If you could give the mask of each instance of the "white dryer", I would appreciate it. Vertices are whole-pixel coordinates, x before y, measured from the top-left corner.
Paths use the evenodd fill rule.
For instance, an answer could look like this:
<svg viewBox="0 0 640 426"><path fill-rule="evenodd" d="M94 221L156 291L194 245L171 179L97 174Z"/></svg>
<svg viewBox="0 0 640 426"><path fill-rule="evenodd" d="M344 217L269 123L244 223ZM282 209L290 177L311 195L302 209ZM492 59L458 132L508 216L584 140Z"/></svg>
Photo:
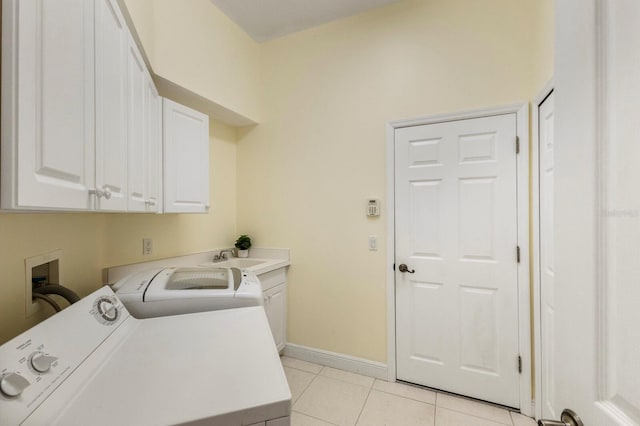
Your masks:
<svg viewBox="0 0 640 426"><path fill-rule="evenodd" d="M150 426L188 425L195 426L290 426L291 395L263 308L251 307L135 320L108 287L104 287L6 343L0 346L0 425L46 426L100 426L123 425Z"/></svg>
<svg viewBox="0 0 640 426"><path fill-rule="evenodd" d="M148 318L256 306L263 306L264 298L261 284L256 275L250 272L234 268L194 266L196 267L168 267L151 269L133 274L121 280L112 286L117 295L134 318Z"/></svg>

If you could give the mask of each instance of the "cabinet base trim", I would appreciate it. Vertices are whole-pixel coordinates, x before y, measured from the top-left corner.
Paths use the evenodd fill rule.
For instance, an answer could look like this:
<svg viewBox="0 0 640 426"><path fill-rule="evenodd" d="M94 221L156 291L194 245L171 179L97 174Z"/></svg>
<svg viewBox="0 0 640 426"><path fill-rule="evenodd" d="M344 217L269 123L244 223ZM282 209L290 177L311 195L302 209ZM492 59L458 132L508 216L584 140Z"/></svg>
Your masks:
<svg viewBox="0 0 640 426"><path fill-rule="evenodd" d="M347 355L304 346L291 343L287 343L284 350L284 355L293 358L326 366L356 373L384 380L388 380L388 369L387 364Z"/></svg>

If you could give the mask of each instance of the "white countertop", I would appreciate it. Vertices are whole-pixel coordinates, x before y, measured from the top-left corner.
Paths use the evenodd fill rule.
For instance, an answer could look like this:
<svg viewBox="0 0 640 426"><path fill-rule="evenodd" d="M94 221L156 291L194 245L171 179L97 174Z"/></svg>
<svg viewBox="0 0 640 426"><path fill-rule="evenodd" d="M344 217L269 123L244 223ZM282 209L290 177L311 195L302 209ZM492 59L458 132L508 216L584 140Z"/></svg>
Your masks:
<svg viewBox="0 0 640 426"><path fill-rule="evenodd" d="M260 275L284 267L288 266L292 263L287 259L272 259L251 257L249 258L233 258L225 261L207 262L200 265L201 266L235 267L252 272L256 275ZM236 263L244 261L243 260L260 262L258 264L246 267L236 266Z"/></svg>
<svg viewBox="0 0 640 426"><path fill-rule="evenodd" d="M219 253L221 250L212 250L206 252L155 260L133 264L105 268L103 271L103 284L111 285L128 276L134 273L154 268L165 267L190 266L201 265L214 266L218 265L224 267L223 262L212 262L214 255ZM265 262L261 264L246 268L248 270L258 275L291 265L290 254L289 249L273 248L250 248L250 258L232 258L231 260L239 259L260 260Z"/></svg>

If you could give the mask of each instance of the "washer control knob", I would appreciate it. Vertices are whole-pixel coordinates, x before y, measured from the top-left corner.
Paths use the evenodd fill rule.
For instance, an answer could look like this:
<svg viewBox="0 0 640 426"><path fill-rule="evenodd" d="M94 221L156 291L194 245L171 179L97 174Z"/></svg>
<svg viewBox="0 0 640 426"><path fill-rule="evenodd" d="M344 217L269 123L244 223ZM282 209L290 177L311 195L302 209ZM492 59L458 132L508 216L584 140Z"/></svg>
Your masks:
<svg viewBox="0 0 640 426"><path fill-rule="evenodd" d="M115 297L105 296L100 296L94 303L94 307L92 312L100 323L107 325L114 324L117 320L119 316L119 311L120 305Z"/></svg>
<svg viewBox="0 0 640 426"><path fill-rule="evenodd" d="M59 358L49 355L47 355L41 352L35 352L31 357L31 365L36 371L40 373L44 373L49 371L53 362L54 362Z"/></svg>
<svg viewBox="0 0 640 426"><path fill-rule="evenodd" d="M112 300L105 299L101 301L98 306L98 309L101 315L105 320L110 321L114 321L117 317L117 308L115 304Z"/></svg>
<svg viewBox="0 0 640 426"><path fill-rule="evenodd" d="M28 380L21 375L17 373L8 373L1 377L0 382L0 390L3 395L10 397L16 397L20 395L30 384Z"/></svg>

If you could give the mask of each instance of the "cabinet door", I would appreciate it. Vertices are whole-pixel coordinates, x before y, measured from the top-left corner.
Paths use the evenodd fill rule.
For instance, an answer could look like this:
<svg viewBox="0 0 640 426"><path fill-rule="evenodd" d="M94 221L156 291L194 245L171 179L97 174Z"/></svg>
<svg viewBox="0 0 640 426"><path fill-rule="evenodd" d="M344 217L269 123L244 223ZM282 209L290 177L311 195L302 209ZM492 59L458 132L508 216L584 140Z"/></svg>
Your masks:
<svg viewBox="0 0 640 426"><path fill-rule="evenodd" d="M162 156L162 102L154 83L149 74L146 74L145 95L145 101L146 109L145 113L146 129L146 153L145 158L146 164L145 168L146 172L145 193L145 197L146 211L160 213L162 212L161 204L162 172L161 166Z"/></svg>
<svg viewBox="0 0 640 426"><path fill-rule="evenodd" d="M120 11L116 0L97 0L95 17L96 95L96 186L107 194L98 199L97 210L127 211L127 173L128 169L127 158L128 154L127 121L127 67L128 29Z"/></svg>
<svg viewBox="0 0 640 426"><path fill-rule="evenodd" d="M164 186L164 213L203 213L209 211L209 129L208 116L164 98L163 110L164 142L163 160Z"/></svg>
<svg viewBox="0 0 640 426"><path fill-rule="evenodd" d="M286 341L286 285L284 284L269 289L265 293L265 310L278 351L282 351L284 349Z"/></svg>
<svg viewBox="0 0 640 426"><path fill-rule="evenodd" d="M86 210L91 208L90 190L94 183L94 78L93 45L94 41L93 0L3 0L2 97L2 207L9 209L69 209Z"/></svg>
<svg viewBox="0 0 640 426"><path fill-rule="evenodd" d="M147 146L146 131L146 97L147 85L146 66L132 37L129 35L127 51L127 99L128 155L128 211L144 212L146 208L146 180L147 171L146 150Z"/></svg>

